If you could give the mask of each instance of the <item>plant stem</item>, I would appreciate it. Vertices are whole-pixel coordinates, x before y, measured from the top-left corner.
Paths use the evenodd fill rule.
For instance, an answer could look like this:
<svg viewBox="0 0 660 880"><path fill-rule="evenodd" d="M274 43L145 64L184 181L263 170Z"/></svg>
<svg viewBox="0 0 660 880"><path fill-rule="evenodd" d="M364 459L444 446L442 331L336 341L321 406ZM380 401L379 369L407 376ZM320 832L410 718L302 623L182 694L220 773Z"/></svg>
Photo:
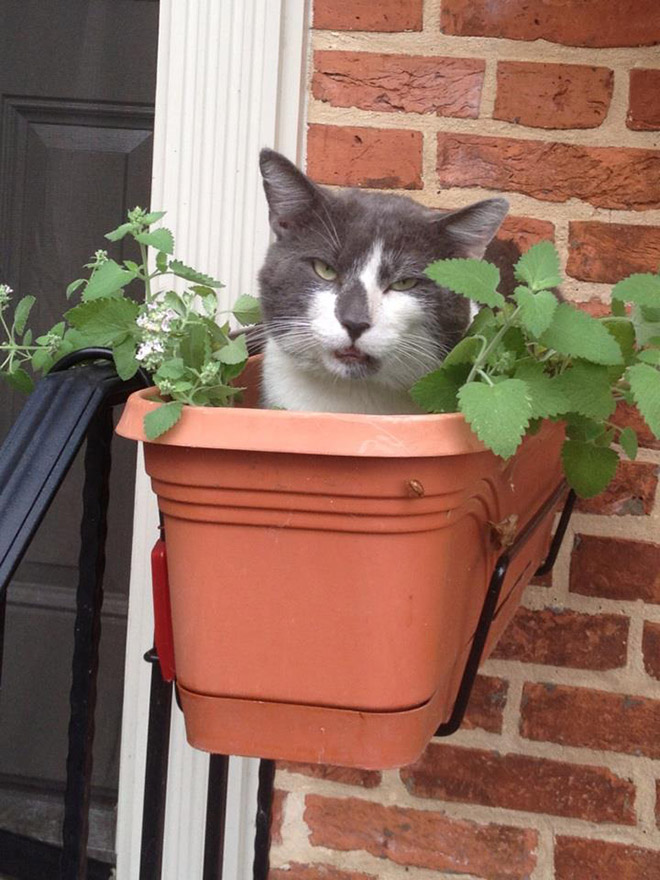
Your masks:
<svg viewBox="0 0 660 880"><path fill-rule="evenodd" d="M494 384L488 375L484 370L480 369L477 371L477 375L481 376L490 386L493 386Z"/></svg>
<svg viewBox="0 0 660 880"><path fill-rule="evenodd" d="M514 319L520 310L520 306L517 306L510 316L505 316L503 325L487 346L482 351L476 360L465 382L470 383L481 370L489 355L499 343L507 331L511 326Z"/></svg>
<svg viewBox="0 0 660 880"><path fill-rule="evenodd" d="M140 242L139 241L140 253L141 253L142 265L144 272L145 298L145 304L151 302L151 294L150 275L148 270L147 255L148 251L147 246Z"/></svg>

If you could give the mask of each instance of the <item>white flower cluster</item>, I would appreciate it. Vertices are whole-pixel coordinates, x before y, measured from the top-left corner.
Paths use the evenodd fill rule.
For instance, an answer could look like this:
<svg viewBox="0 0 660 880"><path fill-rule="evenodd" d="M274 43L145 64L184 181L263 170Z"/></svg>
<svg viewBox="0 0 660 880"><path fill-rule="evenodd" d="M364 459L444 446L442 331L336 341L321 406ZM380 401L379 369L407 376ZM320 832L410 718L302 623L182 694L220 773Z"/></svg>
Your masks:
<svg viewBox="0 0 660 880"><path fill-rule="evenodd" d="M157 369L162 362L168 335L170 334L179 317L175 310L166 306L161 302L155 300L146 305L136 321L137 325L142 331L142 342L136 354L136 359L141 362L146 369L153 371Z"/></svg>
<svg viewBox="0 0 660 880"><path fill-rule="evenodd" d="M10 302L11 296L13 292L12 288L5 284L0 284L0 311L4 310Z"/></svg>

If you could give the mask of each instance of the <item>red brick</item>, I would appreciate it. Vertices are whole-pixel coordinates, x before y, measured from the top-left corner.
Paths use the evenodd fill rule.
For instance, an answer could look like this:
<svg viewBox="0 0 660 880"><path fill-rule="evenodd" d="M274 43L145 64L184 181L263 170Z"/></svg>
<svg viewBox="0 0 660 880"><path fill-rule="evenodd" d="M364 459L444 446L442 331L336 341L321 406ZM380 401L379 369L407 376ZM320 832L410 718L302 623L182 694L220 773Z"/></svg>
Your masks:
<svg viewBox="0 0 660 880"><path fill-rule="evenodd" d="M532 245L546 240L555 241L555 228L553 222L521 216L508 215L504 220L497 234L497 238L503 241L511 241L522 251L529 249Z"/></svg>
<svg viewBox="0 0 660 880"><path fill-rule="evenodd" d="M655 437L635 407L629 404L623 402L618 404L617 409L612 419L614 423L621 427L631 426L636 432L638 437L639 445L653 449L660 449L660 439Z"/></svg>
<svg viewBox="0 0 660 880"><path fill-rule="evenodd" d="M470 729L479 728L494 733L500 733L502 729L503 717L503 711L506 704L508 689L508 683L501 679L485 676L479 674L475 680L467 709L462 725L462 729Z"/></svg>
<svg viewBox="0 0 660 880"><path fill-rule="evenodd" d="M503 755L495 751L431 744L418 762L400 771L401 777L409 792L415 796L575 818L596 822L613 822L632 825L637 823L634 809L635 787L631 782L620 778L604 767L593 767L513 754Z"/></svg>
<svg viewBox="0 0 660 880"><path fill-rule="evenodd" d="M657 734L660 727L660 702L643 697L549 684L526 683L523 690L520 731L523 736L531 740L552 742L564 745L606 750L660 759L660 739Z"/></svg>
<svg viewBox="0 0 660 880"><path fill-rule="evenodd" d="M586 301L576 301L573 303L575 307L596 318L600 318L611 314L611 308L609 303L605 303L598 299L594 298Z"/></svg>
<svg viewBox="0 0 660 880"><path fill-rule="evenodd" d="M497 65L497 91L493 117L526 126L549 129L582 129L598 127L606 117L609 109L613 87L613 73L609 68L545 63L502 61Z"/></svg>
<svg viewBox="0 0 660 880"><path fill-rule="evenodd" d="M367 770L329 765L287 762L278 762L278 768L290 772L339 783L364 787L368 789L379 787L382 777L381 771Z"/></svg>
<svg viewBox="0 0 660 880"><path fill-rule="evenodd" d="M610 614L589 615L563 609L549 608L538 611L520 607L492 653L492 658L586 669L599 670L618 668L626 664L629 618L620 615Z"/></svg>
<svg viewBox="0 0 660 880"><path fill-rule="evenodd" d="M660 130L660 69L631 69L630 74L629 99L629 108L626 121L628 128L636 130Z"/></svg>
<svg viewBox="0 0 660 880"><path fill-rule="evenodd" d="M607 283L614 283L636 272L656 272L660 264L660 227L595 222L591 221L574 221L569 224L569 255L567 267L568 274L580 280Z"/></svg>
<svg viewBox="0 0 660 880"><path fill-rule="evenodd" d="M569 588L572 593L618 600L640 600L650 603L660 603L660 545L639 541L583 535L576 535L571 559Z"/></svg>
<svg viewBox="0 0 660 880"><path fill-rule="evenodd" d="M478 117L485 66L483 60L439 57L382 54L359 52L317 51L314 56L314 69L312 91L315 98L339 107L349 107L386 112L433 113L441 116L473 118Z"/></svg>
<svg viewBox="0 0 660 880"><path fill-rule="evenodd" d="M490 880L527 880L536 863L535 852L538 840L536 831L492 824L482 825L469 821L452 819L438 812L385 806L352 798L343 800L307 795L304 818L310 829L310 844L343 851L360 850L400 865L473 875Z"/></svg>
<svg viewBox="0 0 660 880"><path fill-rule="evenodd" d="M410 190L422 188L422 134L417 131L318 125L310 125L308 131L307 170L311 178L321 183L387 189L398 188Z"/></svg>
<svg viewBox="0 0 660 880"><path fill-rule="evenodd" d="M579 499L577 509L582 512L605 515L648 515L652 512L658 481L658 466L648 462L620 460L614 479L603 493L591 499Z"/></svg>
<svg viewBox="0 0 660 880"><path fill-rule="evenodd" d="M498 0L443 0L441 24L443 32L462 36L487 36L529 41L543 39L565 45L591 47L639 46L656 45L660 40L660 5L654 0L618 0L614 2L599 0L564 0L558 3L545 0Z"/></svg>
<svg viewBox="0 0 660 880"><path fill-rule="evenodd" d="M555 867L554 880L651 880L660 876L660 851L644 849L635 846L599 840L558 836L555 843Z"/></svg>
<svg viewBox="0 0 660 880"><path fill-rule="evenodd" d="M488 137L440 132L438 136L438 179L442 186L474 187L481 186L494 190L516 191L544 201L563 202L571 198L578 198L600 207L641 210L660 206L660 151L634 148L594 147L534 140Z"/></svg>
<svg viewBox="0 0 660 880"><path fill-rule="evenodd" d="M381 0L377 3L367 0L314 0L313 8L313 27L320 29L370 31L392 32L397 31L418 31L422 30L423 8L423 0Z"/></svg>
<svg viewBox="0 0 660 880"><path fill-rule="evenodd" d="M270 869L267 880L377 880L376 875L343 871L321 864L311 864L291 863L284 868Z"/></svg>
<svg viewBox="0 0 660 880"><path fill-rule="evenodd" d="M553 570L551 570L542 575L536 575L531 579L530 583L533 585L548 587L552 587L552 580Z"/></svg>
<svg viewBox="0 0 660 880"><path fill-rule="evenodd" d="M646 621L644 625L642 646L644 665L647 674L655 679L660 680L660 623Z"/></svg>
<svg viewBox="0 0 660 880"><path fill-rule="evenodd" d="M656 780L656 800L655 811L656 825L660 828L660 780Z"/></svg>
<svg viewBox="0 0 660 880"><path fill-rule="evenodd" d="M282 844L282 830L284 809L287 793L284 791L276 789L273 793L270 832L271 844Z"/></svg>

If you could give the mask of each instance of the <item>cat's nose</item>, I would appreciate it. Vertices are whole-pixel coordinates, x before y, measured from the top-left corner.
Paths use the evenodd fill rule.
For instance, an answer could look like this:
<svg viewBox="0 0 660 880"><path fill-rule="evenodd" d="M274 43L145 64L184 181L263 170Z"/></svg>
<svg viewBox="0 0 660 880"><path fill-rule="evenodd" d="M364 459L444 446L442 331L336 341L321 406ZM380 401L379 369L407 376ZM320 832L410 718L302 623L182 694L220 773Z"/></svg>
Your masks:
<svg viewBox="0 0 660 880"><path fill-rule="evenodd" d="M367 330L370 328L371 324L367 321L355 321L348 319L344 319L341 323L348 333L350 338L353 343Z"/></svg>

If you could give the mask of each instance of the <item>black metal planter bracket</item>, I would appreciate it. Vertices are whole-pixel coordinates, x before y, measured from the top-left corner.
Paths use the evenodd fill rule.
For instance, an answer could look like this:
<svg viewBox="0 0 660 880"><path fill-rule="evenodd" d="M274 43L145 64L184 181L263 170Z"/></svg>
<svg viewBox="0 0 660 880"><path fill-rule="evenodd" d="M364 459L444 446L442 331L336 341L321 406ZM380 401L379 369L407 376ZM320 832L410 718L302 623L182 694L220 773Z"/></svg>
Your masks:
<svg viewBox="0 0 660 880"><path fill-rule="evenodd" d="M450 718L436 730L435 736L442 737L451 735L457 731L463 721L492 624L495 618L502 587L510 564L556 507L568 487L562 482L536 512L518 534L513 542L497 559L484 600L481 612L455 702ZM559 521L546 558L535 574L540 576L548 573L554 565L565 534L576 499L574 491L569 489Z"/></svg>

